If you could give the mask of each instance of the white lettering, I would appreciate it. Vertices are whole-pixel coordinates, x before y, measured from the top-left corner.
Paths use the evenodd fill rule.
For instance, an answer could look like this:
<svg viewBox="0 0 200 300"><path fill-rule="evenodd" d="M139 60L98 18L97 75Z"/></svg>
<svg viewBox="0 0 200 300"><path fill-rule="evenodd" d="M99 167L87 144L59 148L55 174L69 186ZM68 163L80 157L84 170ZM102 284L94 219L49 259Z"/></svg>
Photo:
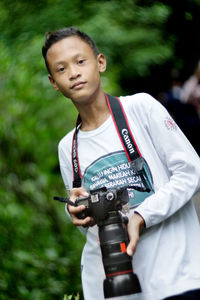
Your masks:
<svg viewBox="0 0 200 300"><path fill-rule="evenodd" d="M78 163L76 159L73 160L74 164L74 172L77 173L78 171Z"/></svg>
<svg viewBox="0 0 200 300"><path fill-rule="evenodd" d="M123 170L130 169L131 165L130 167L130 163L124 163L118 166L118 170Z"/></svg>
<svg viewBox="0 0 200 300"><path fill-rule="evenodd" d="M125 177L130 176L130 171L123 171L125 172L121 172L109 175L108 176L110 180L115 180L116 179Z"/></svg>
<svg viewBox="0 0 200 300"><path fill-rule="evenodd" d="M107 168L109 169L104 170L104 175L113 174L111 173L117 172L117 167L111 166L113 167Z"/></svg>
<svg viewBox="0 0 200 300"><path fill-rule="evenodd" d="M124 140L128 149L129 149L129 151L131 154L135 152L134 148L128 135L128 130L124 128L123 130L122 128L122 134L124 138Z"/></svg>

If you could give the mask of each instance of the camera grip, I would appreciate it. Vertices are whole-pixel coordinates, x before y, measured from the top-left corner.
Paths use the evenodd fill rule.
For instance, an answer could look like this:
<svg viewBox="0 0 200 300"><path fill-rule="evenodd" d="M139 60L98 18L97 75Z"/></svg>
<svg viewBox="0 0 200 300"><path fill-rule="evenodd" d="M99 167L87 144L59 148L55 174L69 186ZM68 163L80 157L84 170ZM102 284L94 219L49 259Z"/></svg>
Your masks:
<svg viewBox="0 0 200 300"><path fill-rule="evenodd" d="M90 216L89 213L89 206L88 197L80 197L82 198L77 198L75 202L75 205L78 206L83 205L85 206L85 210L82 211L76 214L76 216L80 219L84 219L89 216Z"/></svg>

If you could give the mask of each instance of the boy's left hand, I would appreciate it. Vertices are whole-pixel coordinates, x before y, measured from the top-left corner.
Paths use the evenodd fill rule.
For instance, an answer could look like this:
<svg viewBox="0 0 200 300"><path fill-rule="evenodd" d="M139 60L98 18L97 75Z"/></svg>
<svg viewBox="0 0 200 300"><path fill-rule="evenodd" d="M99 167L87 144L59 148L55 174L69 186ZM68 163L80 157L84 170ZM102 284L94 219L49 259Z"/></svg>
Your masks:
<svg viewBox="0 0 200 300"><path fill-rule="evenodd" d="M134 213L129 220L127 227L130 241L127 247L127 254L130 256L132 256L135 252L137 244L139 240L139 237L141 229L145 226L145 222L141 215L137 213Z"/></svg>

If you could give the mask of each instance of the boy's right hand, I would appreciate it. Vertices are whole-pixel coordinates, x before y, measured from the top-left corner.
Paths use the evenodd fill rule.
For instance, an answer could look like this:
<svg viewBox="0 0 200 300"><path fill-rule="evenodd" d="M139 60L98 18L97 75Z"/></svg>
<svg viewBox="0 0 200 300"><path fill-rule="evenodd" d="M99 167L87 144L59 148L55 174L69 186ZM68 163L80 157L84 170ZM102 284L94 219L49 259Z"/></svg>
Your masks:
<svg viewBox="0 0 200 300"><path fill-rule="evenodd" d="M93 226L95 223L94 219L91 217L89 217L89 216L84 219L80 219L77 217L77 213L79 213L85 209L85 207L86 206L82 205L75 207L68 204L67 203L67 208L70 215L71 215L72 221L75 226L81 226L86 227ZM89 195L83 187L79 187L81 188L73 188L70 193L70 200L74 203L76 199L82 196L83 197L88 197Z"/></svg>

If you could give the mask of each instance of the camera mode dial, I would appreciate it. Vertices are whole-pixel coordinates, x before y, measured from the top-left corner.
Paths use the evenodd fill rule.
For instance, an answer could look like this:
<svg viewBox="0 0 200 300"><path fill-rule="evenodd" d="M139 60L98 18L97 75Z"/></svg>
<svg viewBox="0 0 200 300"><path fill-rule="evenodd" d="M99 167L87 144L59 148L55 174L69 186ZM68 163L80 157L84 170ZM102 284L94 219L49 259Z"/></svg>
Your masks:
<svg viewBox="0 0 200 300"><path fill-rule="evenodd" d="M108 192L106 196L106 199L110 201L114 200L114 193L110 192Z"/></svg>

